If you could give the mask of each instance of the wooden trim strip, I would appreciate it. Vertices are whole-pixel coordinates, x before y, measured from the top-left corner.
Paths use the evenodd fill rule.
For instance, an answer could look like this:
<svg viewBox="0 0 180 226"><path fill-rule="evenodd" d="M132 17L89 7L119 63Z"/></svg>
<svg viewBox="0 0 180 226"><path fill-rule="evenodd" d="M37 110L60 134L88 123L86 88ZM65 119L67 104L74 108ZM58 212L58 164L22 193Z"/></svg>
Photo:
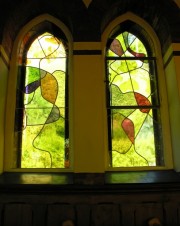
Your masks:
<svg viewBox="0 0 180 226"><path fill-rule="evenodd" d="M180 56L180 51L173 51L167 60L164 64L164 68L166 68L169 64L173 57L178 56Z"/></svg>
<svg viewBox="0 0 180 226"><path fill-rule="evenodd" d="M6 53L5 52L4 48L0 45L0 57L3 61L7 67L8 69L9 67L9 63L10 61Z"/></svg>

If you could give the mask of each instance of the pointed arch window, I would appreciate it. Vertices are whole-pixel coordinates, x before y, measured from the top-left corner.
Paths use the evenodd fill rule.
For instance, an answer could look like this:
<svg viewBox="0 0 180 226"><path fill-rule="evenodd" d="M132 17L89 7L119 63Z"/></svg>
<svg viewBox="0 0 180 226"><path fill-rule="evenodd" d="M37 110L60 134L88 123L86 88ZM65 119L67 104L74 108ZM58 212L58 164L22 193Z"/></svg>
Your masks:
<svg viewBox="0 0 180 226"><path fill-rule="evenodd" d="M52 25L48 23L48 26L38 26L38 32L34 29L27 33L22 42L19 54L19 69L17 83L16 105L15 124L15 156L14 167L19 168L69 168L69 142L68 119L68 73L67 68L68 54L67 41L65 35L55 27L52 30Z"/></svg>
<svg viewBox="0 0 180 226"><path fill-rule="evenodd" d="M161 128L160 105L158 89L158 83L155 57L152 43L150 39L143 29L129 21L120 26L120 28L111 34L107 43L106 59L107 77L107 110L108 120L110 167L133 167L156 166L163 166L164 164L162 134Z"/></svg>

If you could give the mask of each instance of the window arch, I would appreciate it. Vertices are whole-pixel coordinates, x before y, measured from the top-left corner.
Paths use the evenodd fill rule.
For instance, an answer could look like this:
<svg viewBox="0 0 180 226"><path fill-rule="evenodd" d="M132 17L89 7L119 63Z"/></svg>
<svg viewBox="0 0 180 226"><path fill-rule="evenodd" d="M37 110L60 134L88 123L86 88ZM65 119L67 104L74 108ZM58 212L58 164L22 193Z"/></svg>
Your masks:
<svg viewBox="0 0 180 226"><path fill-rule="evenodd" d="M164 97L165 82L159 73L161 67L161 63L157 54L157 48L152 37L144 28L149 26L140 25L139 20L134 15L126 13L120 23L113 22L114 28L110 30L110 25L107 30L109 34L106 33L106 49L105 53L106 59L106 85L108 137L109 163L110 168L114 168L118 167L125 168L138 168L147 169L168 167L172 164L167 161L167 151L164 145L167 143L165 130L169 132L169 126L164 117L168 117L167 108L165 116L163 111L167 106L166 94ZM128 20L134 16L135 20ZM168 148L170 143L170 139L168 139ZM171 159L171 152L168 157Z"/></svg>
<svg viewBox="0 0 180 226"><path fill-rule="evenodd" d="M11 153L9 152L11 157L6 166L9 169L52 168L70 168L69 145L69 108L68 73L70 38L65 26L53 18L48 21L46 16L45 15L40 18L42 21L38 22L37 18L31 23L31 27L27 26L25 31L18 38L17 44L14 51L17 55L17 60L12 67L17 67L17 77L13 78L15 83L14 90L16 93L14 109L15 114L14 117L14 128L9 128L14 131L14 135L10 142ZM45 16L47 20L43 20ZM13 120L13 115L10 119Z"/></svg>

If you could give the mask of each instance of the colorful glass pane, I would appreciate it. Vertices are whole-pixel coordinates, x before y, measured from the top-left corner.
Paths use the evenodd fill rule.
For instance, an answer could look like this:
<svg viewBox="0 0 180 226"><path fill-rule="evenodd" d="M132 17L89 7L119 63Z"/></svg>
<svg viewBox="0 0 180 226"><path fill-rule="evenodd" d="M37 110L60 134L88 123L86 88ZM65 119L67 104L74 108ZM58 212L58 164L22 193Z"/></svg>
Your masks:
<svg viewBox="0 0 180 226"><path fill-rule="evenodd" d="M23 111L23 120L15 122L18 124L23 124L16 126L20 138L18 142L18 147L21 151L20 160L19 164L21 168L60 168L69 167L69 153L67 153L68 145L68 135L66 131L67 119L66 82L66 63L67 59L65 46L63 45L62 41L51 34L46 32L41 35L33 41L27 52L25 68L24 66L20 66L19 82L17 87L18 95L21 94L21 100L17 99L16 119L21 117ZM23 76L22 69L25 71Z"/></svg>
<svg viewBox="0 0 180 226"><path fill-rule="evenodd" d="M157 159L157 153L160 149L162 145L160 137L158 141L156 135L160 134L159 111L159 107L156 77L155 70L155 59L149 58L145 46L139 38L128 32L123 32L112 40L107 52L107 66L108 94L109 98L108 107L108 122L111 136L109 140L109 145L111 157L111 165L114 167L128 167L151 166L161 165L164 163Z"/></svg>

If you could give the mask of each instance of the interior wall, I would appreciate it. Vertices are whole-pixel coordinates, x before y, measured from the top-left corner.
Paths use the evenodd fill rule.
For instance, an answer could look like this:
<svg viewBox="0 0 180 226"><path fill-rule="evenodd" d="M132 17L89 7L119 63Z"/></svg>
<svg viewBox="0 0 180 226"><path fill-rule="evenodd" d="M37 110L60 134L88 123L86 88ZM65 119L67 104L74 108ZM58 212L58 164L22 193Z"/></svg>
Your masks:
<svg viewBox="0 0 180 226"><path fill-rule="evenodd" d="M166 80L168 92L168 103L170 115L171 132L173 151L174 167L176 171L180 172L180 160L179 162L180 156L179 150L180 144L179 134L180 122L180 116L179 118L180 112L180 63L179 65L180 59L180 53L179 55L180 49L180 44L172 44L169 48L167 52L164 57L164 64L165 68Z"/></svg>

